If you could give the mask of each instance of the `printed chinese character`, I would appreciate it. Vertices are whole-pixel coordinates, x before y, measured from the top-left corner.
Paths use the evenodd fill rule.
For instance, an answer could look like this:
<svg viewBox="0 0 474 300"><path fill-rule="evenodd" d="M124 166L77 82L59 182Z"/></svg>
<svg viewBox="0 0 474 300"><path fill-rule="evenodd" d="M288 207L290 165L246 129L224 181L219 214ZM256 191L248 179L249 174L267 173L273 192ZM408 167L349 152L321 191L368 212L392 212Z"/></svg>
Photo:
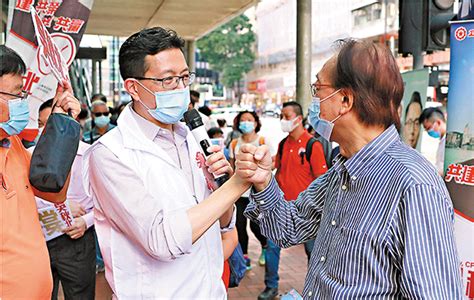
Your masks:
<svg viewBox="0 0 474 300"><path fill-rule="evenodd" d="M43 18L42 17L42 21L45 27L50 28L52 24L53 18L52 16L47 16Z"/></svg>
<svg viewBox="0 0 474 300"><path fill-rule="evenodd" d="M61 16L57 18L55 24L53 28L55 30L61 30L65 32L68 28L72 20L68 17L65 17Z"/></svg>
<svg viewBox="0 0 474 300"><path fill-rule="evenodd" d="M47 210L39 214L39 218L41 223L43 224L48 235L50 235L56 232L61 232L62 228L62 223L58 216L54 210Z"/></svg>
<svg viewBox="0 0 474 300"><path fill-rule="evenodd" d="M62 31L69 33L77 33L81 30L83 23L84 25L84 20L78 19L72 19L71 24L70 22L68 29L67 27L67 31Z"/></svg>
<svg viewBox="0 0 474 300"><path fill-rule="evenodd" d="M17 2L15 8L21 11L27 12L29 13L30 11L30 7L33 1L34 0L17 0Z"/></svg>
<svg viewBox="0 0 474 300"><path fill-rule="evenodd" d="M471 270L467 273L469 273L467 280L466 290L466 294L467 298L472 299L474 298L474 271L472 270Z"/></svg>
<svg viewBox="0 0 474 300"><path fill-rule="evenodd" d="M474 185L474 166L470 166L466 165L464 167L462 179L462 183L468 185Z"/></svg>
<svg viewBox="0 0 474 300"><path fill-rule="evenodd" d="M463 165L459 164L450 164L446 173L445 180L446 182L450 182L454 177L454 179L456 183L460 183L462 182L463 170Z"/></svg>
<svg viewBox="0 0 474 300"><path fill-rule="evenodd" d="M31 92L33 84L38 83L40 79L41 78L34 73L35 72L29 71L28 72L24 77L25 83L23 87L24 90L28 92L28 94L31 94Z"/></svg>
<svg viewBox="0 0 474 300"><path fill-rule="evenodd" d="M48 8L45 12L45 15L53 16L54 15L61 4L61 2L50 2Z"/></svg>
<svg viewBox="0 0 474 300"><path fill-rule="evenodd" d="M39 14L44 13L45 13L45 12L48 8L48 1L44 0L40 0L36 5L36 10Z"/></svg>

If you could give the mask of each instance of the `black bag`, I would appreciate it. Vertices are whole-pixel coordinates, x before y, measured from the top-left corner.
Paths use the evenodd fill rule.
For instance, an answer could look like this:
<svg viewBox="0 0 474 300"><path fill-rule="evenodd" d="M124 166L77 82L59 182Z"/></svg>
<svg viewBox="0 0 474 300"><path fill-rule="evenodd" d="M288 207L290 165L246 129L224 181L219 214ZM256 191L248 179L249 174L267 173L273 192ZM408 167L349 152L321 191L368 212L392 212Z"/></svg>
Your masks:
<svg viewBox="0 0 474 300"><path fill-rule="evenodd" d="M52 113L46 124L43 132L34 150L31 161L29 177L30 182L38 191L56 193L62 190L69 174L78 149L80 136L80 124L71 117L67 115L58 113Z"/></svg>

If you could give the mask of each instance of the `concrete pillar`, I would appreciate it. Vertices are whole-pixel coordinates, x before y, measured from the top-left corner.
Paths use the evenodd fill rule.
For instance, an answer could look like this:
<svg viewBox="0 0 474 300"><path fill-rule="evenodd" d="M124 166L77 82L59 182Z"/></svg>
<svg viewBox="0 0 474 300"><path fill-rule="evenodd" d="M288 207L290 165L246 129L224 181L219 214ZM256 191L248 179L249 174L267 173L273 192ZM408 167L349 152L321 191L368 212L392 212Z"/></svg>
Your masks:
<svg viewBox="0 0 474 300"><path fill-rule="evenodd" d="M186 47L187 53L187 61L189 69L191 72L195 72L196 71L195 66L195 62L196 56L195 58L196 45L196 41L194 40L187 40L187 49Z"/></svg>
<svg viewBox="0 0 474 300"><path fill-rule="evenodd" d="M297 0L297 34L296 57L296 72L297 70L296 78L297 82L296 93L296 101L302 105L305 117L312 99L310 87L311 79L311 58L312 54L311 31L311 0Z"/></svg>

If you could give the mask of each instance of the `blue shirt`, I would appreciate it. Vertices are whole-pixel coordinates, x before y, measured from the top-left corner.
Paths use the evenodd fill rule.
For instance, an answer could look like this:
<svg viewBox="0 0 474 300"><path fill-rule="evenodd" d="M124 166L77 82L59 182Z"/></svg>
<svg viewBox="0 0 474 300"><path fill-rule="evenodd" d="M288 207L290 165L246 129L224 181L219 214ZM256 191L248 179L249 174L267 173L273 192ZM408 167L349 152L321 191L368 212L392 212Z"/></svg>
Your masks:
<svg viewBox="0 0 474 300"><path fill-rule="evenodd" d="M262 233L281 247L288 247L316 238L310 261L303 294L305 298L324 299L364 299L368 298L387 299L414 298L435 299L462 299L462 287L454 235L454 214L451 200L444 183L434 167L417 152L406 145L401 141L395 127L391 126L349 159L338 155L332 168L325 174L317 179L294 201L286 202L274 178L265 190L251 194L251 201L246 210L246 215L259 223Z"/></svg>

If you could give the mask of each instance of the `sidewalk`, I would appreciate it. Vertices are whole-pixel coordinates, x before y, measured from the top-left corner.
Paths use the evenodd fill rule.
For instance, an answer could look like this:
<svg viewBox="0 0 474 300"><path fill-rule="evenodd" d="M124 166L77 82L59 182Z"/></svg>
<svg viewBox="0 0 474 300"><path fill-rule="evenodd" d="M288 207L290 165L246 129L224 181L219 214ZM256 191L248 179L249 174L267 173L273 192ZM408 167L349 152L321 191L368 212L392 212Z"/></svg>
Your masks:
<svg viewBox="0 0 474 300"><path fill-rule="evenodd" d="M279 294L285 293L294 288L300 293L302 293L305 277L307 270L307 260L303 245L299 245L288 249L282 249L281 253L279 269L280 282L279 283ZM228 299L233 300L255 300L261 292L265 289L264 279L265 267L258 266L258 259L260 255L260 245L249 229L249 256L252 261L252 269L246 273L246 275L238 287L229 289Z"/></svg>

